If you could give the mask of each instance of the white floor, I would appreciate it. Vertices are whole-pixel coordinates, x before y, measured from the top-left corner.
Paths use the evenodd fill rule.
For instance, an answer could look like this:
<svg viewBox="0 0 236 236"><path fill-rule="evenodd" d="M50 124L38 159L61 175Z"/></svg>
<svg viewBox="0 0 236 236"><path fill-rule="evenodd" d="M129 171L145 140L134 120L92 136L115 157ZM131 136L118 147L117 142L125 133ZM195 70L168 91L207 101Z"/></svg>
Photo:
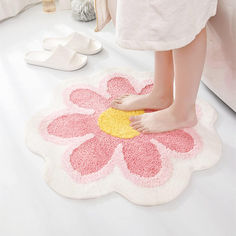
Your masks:
<svg viewBox="0 0 236 236"><path fill-rule="evenodd" d="M205 99L215 107L219 115L216 125L223 142L223 152L221 161L214 167L208 170L194 173L190 185L184 193L174 201L166 205L151 207L142 207L134 205L115 193L99 199L89 200L74 200L66 199L56 194L45 184L43 177L44 163L42 159L29 151L26 147L24 141L24 130L26 122L34 113L48 105L54 89L59 83L77 75L85 75L110 67L130 67L141 71L153 69L153 53L127 50L118 47L114 41L114 30L112 24L108 25L102 32L94 33L95 21L88 23L80 23L73 20L69 11L59 11L54 14L46 14L41 10L41 6L37 6L11 19L0 23L0 141L1 145L0 154L0 235L5 236L50 236L54 235L87 236L127 236L131 235L140 236L214 236L231 236L236 235L236 114L231 110L203 85L201 85L199 96ZM74 72L63 72L26 65L23 59L25 51L33 49L40 49L43 38L56 35L65 35L73 31L82 31L102 41L104 45L104 49L100 54L90 57L88 65L81 70Z"/></svg>

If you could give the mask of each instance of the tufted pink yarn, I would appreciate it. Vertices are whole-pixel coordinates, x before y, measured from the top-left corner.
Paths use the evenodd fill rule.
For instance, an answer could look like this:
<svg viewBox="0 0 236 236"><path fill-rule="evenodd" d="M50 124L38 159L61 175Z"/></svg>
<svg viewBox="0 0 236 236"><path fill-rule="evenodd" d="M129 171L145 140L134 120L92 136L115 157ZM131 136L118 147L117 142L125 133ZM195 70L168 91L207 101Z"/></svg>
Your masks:
<svg viewBox="0 0 236 236"><path fill-rule="evenodd" d="M107 139L103 138L101 138L93 137L93 138L83 143L78 147L74 149L70 156L70 161L72 166L74 170L76 170L82 175L87 175L98 171L107 164L114 151L115 146L114 143L109 142L108 146Z"/></svg>
<svg viewBox="0 0 236 236"><path fill-rule="evenodd" d="M182 130L176 130L174 131L166 132L158 134L155 134L155 138L161 143L170 149L181 153L188 152L193 149L194 143L194 141L191 135Z"/></svg>
<svg viewBox="0 0 236 236"><path fill-rule="evenodd" d="M95 92L88 89L76 89L70 93L70 101L80 107L92 109L96 110L105 109L108 104L107 100L103 97Z"/></svg>
<svg viewBox="0 0 236 236"><path fill-rule="evenodd" d="M88 115L84 115L75 113L76 114L69 114L61 116L55 119L48 125L47 130L50 135L59 136L57 137L67 138L76 137L84 135L88 133L88 126L91 127L96 121Z"/></svg>
<svg viewBox="0 0 236 236"><path fill-rule="evenodd" d="M135 90L131 84L130 83L128 79L123 77L114 77L113 79L108 81L107 84L107 90L111 97L112 98L125 94L137 94Z"/></svg>
<svg viewBox="0 0 236 236"><path fill-rule="evenodd" d="M130 170L130 172L146 178L155 176L160 170L161 168L161 162L160 155L154 144L150 143L145 143L145 145L140 146L140 143L134 142L133 141L131 146L130 143L125 143L123 147L124 159L126 161L128 169Z"/></svg>

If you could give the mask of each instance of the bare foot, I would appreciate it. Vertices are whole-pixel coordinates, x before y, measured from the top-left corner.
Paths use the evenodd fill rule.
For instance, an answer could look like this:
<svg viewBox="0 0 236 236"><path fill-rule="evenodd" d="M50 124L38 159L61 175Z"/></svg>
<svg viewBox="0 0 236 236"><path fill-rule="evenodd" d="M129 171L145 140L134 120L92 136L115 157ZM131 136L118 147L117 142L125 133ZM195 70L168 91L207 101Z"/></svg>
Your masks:
<svg viewBox="0 0 236 236"><path fill-rule="evenodd" d="M158 97L156 94L155 96L150 93L151 94L137 95L124 95L112 101L111 106L116 109L127 111L142 110L147 109L156 110L160 110L164 109L168 107L172 104L174 98L170 97Z"/></svg>
<svg viewBox="0 0 236 236"><path fill-rule="evenodd" d="M183 114L182 112L175 111L171 105L169 108L159 111L148 113L142 114L144 115L134 116L130 117L131 124L129 125L135 129L140 132L145 133L154 133L170 131L172 130L184 128L191 127L197 124L197 118L196 114L195 109L193 109L189 112L187 114Z"/></svg>

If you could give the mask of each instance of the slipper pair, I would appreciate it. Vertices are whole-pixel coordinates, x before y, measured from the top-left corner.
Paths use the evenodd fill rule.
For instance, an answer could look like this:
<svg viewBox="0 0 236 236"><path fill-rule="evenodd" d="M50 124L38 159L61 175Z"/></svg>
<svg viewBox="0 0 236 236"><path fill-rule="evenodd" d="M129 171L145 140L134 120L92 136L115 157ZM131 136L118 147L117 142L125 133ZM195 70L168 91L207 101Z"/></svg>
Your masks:
<svg viewBox="0 0 236 236"><path fill-rule="evenodd" d="M43 41L43 48L49 51L34 51L28 52L25 56L25 61L30 64L66 71L72 71L77 70L81 68L87 64L87 55L92 55L97 53L102 50L102 45L99 41L89 38L82 34L75 32L64 38L48 38Z"/></svg>

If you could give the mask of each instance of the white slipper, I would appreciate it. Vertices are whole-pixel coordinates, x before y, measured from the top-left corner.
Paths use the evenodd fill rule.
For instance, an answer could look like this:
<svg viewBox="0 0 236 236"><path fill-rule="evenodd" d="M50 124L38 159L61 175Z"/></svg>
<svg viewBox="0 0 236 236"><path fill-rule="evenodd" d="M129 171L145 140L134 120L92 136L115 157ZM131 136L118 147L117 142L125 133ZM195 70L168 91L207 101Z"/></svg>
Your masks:
<svg viewBox="0 0 236 236"><path fill-rule="evenodd" d="M66 47L76 51L78 53L89 55L95 54L101 51L102 50L102 46L101 42L98 41L88 37L84 35L77 32L75 32L66 37L58 38L50 38L44 39L43 44L43 48L47 50L53 50L57 46L60 44Z"/></svg>
<svg viewBox="0 0 236 236"><path fill-rule="evenodd" d="M45 51L34 51L28 52L25 56L25 61L30 64L51 68L59 70L68 71L72 71L77 70L81 68L86 65L87 61L87 56L79 54L72 50L67 48L60 45L58 45L55 50L51 52Z"/></svg>

